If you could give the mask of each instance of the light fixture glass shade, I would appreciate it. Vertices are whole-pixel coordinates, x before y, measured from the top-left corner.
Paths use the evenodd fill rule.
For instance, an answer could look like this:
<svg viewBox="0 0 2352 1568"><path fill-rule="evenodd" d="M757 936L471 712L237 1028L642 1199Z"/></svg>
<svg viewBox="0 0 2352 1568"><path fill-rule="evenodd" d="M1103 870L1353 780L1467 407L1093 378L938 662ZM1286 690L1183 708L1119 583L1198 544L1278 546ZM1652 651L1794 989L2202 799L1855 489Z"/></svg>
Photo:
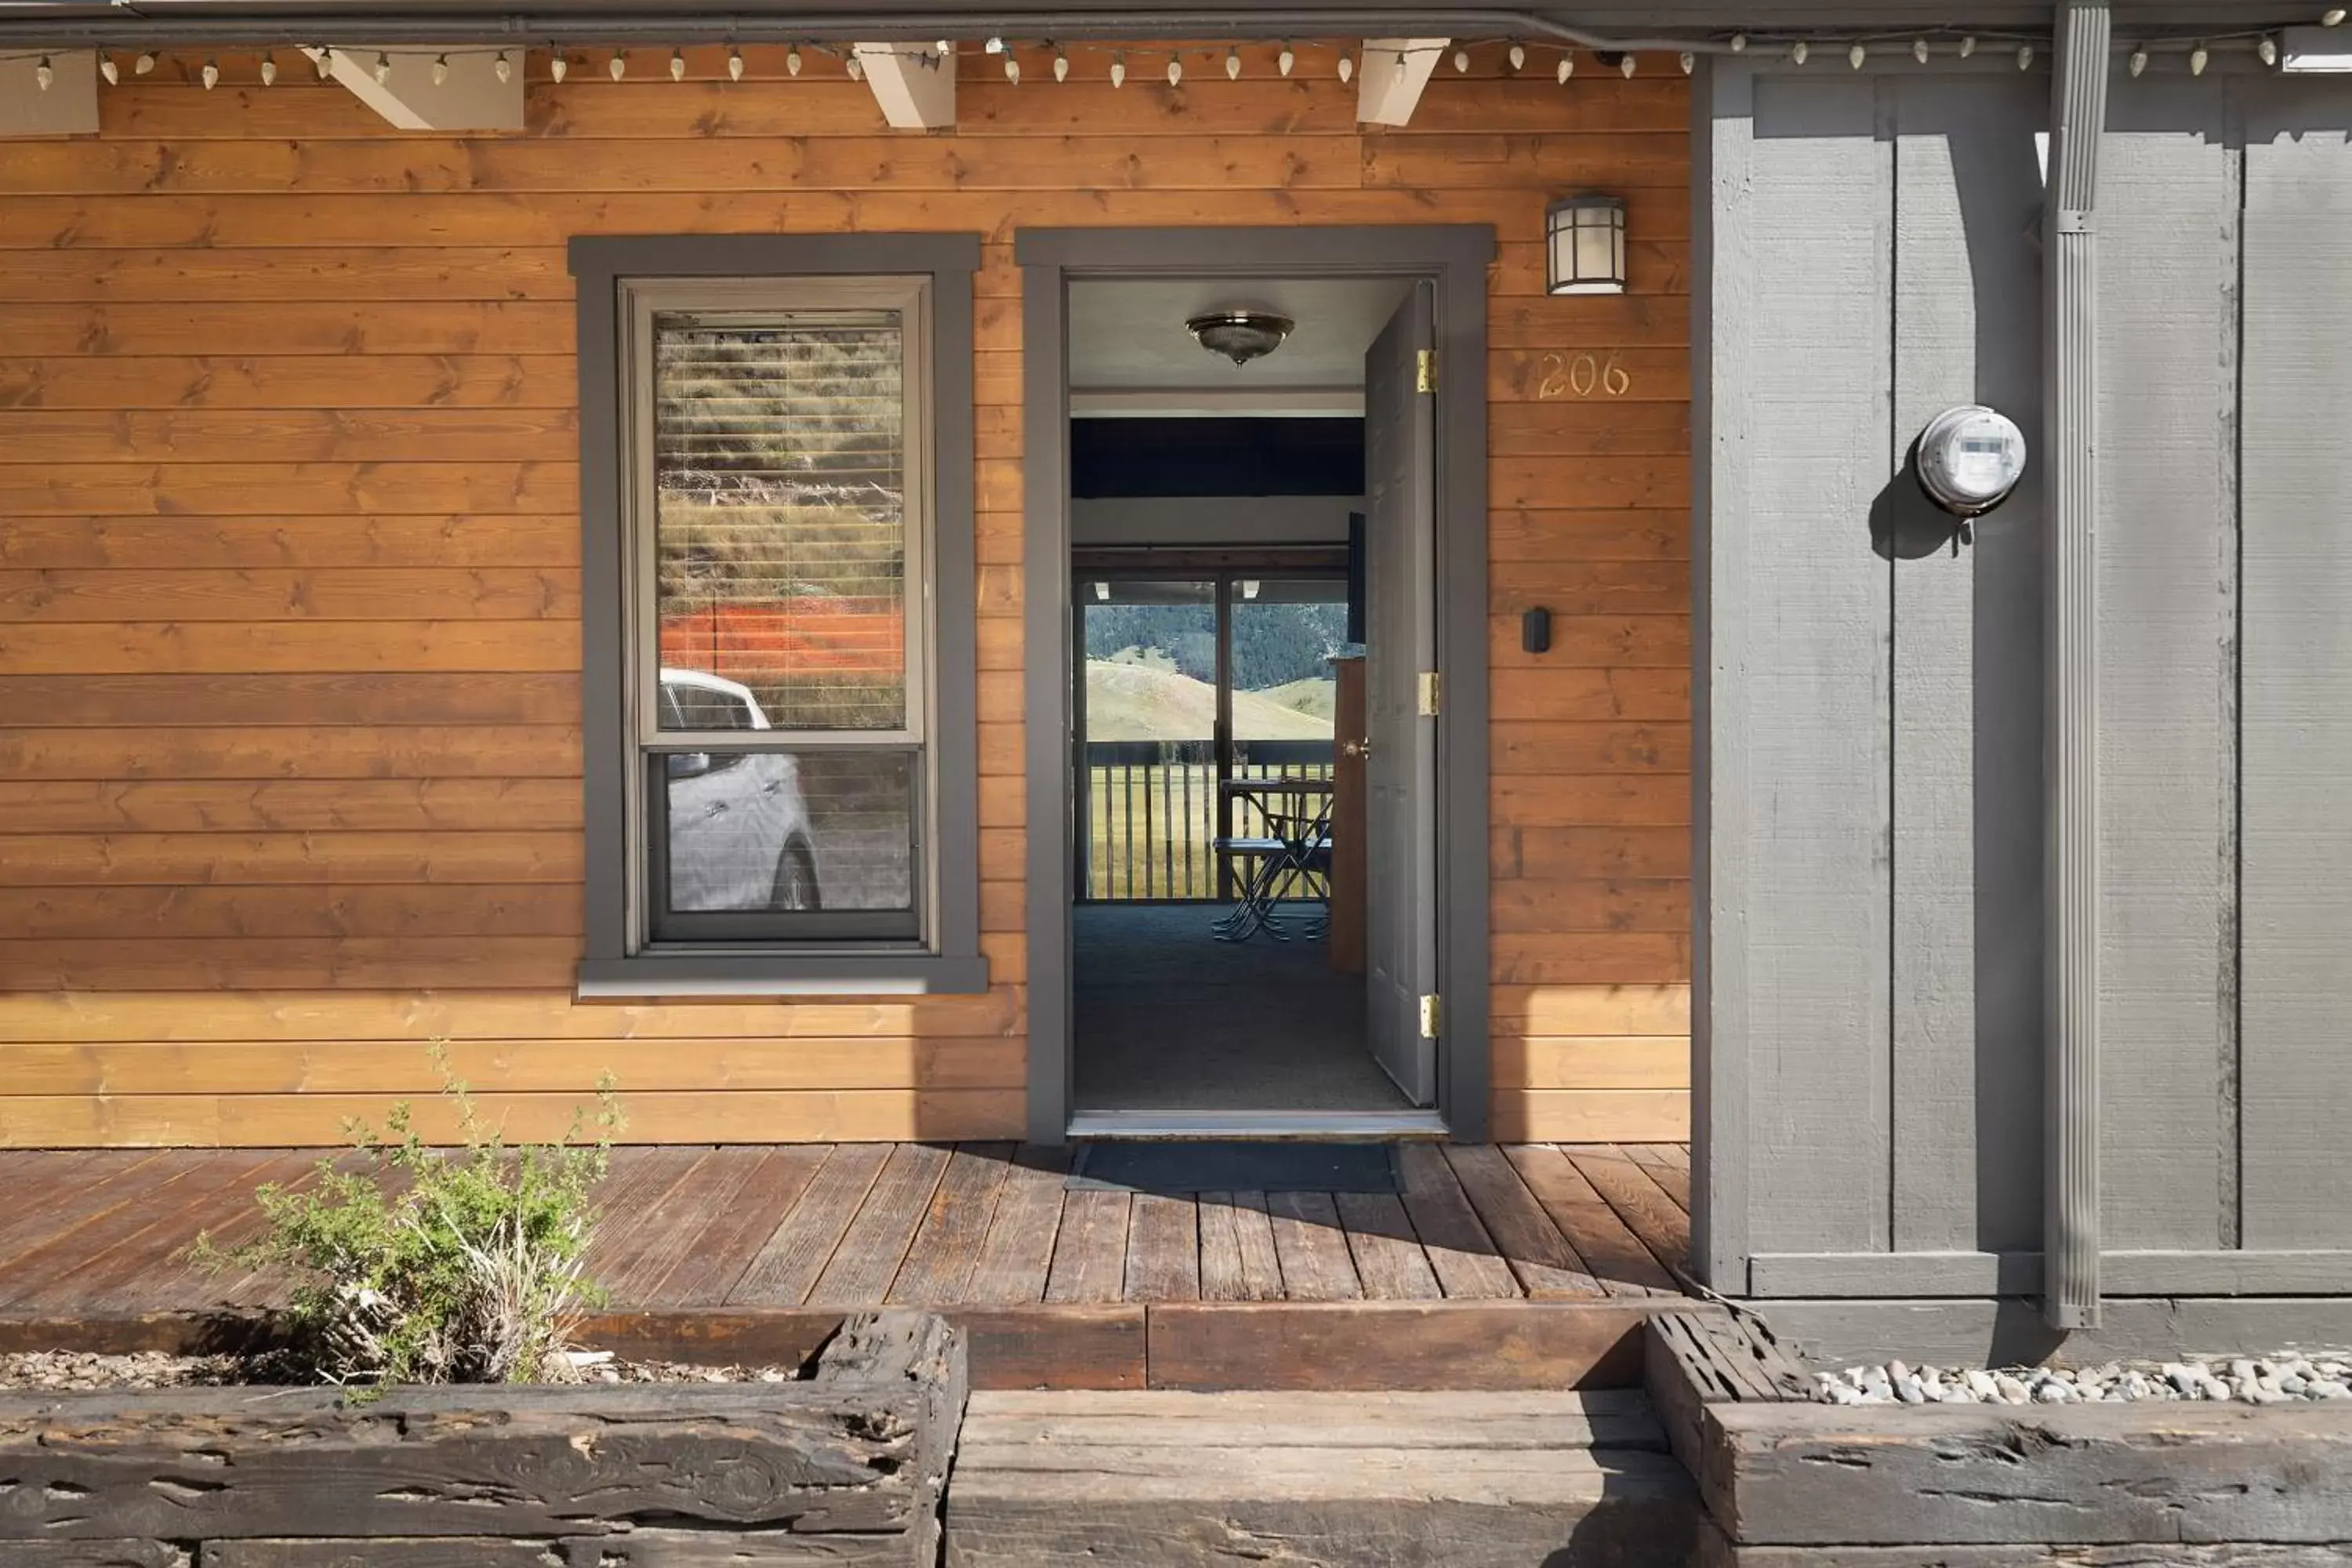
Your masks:
<svg viewBox="0 0 2352 1568"><path fill-rule="evenodd" d="M1215 311L1187 320L1186 328L1202 348L1231 359L1237 366L1273 352L1282 344L1296 325L1290 319L1268 312L1243 310Z"/></svg>
<svg viewBox="0 0 2352 1568"><path fill-rule="evenodd" d="M1586 193L1556 201L1547 210L1549 290L1552 295L1623 293L1626 284L1626 205L1622 197Z"/></svg>

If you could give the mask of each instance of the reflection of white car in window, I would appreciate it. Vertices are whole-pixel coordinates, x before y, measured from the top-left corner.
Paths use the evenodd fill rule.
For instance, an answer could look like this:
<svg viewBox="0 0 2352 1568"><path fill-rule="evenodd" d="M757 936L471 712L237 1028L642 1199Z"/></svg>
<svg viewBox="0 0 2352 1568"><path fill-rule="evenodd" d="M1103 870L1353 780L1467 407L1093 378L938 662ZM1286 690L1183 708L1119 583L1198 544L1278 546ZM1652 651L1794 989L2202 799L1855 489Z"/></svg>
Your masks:
<svg viewBox="0 0 2352 1568"><path fill-rule="evenodd" d="M819 909L822 904L808 810L793 756L773 752L693 752L667 754L668 907L679 912ZM772 725L749 688L702 671L663 668L659 673L662 730L696 731L768 731Z"/></svg>

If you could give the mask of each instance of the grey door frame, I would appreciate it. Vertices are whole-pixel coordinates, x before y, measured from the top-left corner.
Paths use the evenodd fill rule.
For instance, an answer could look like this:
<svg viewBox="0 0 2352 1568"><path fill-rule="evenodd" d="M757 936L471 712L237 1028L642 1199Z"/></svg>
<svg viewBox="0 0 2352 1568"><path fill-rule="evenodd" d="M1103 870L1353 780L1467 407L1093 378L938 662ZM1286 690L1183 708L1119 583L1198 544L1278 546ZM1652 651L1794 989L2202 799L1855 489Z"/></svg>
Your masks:
<svg viewBox="0 0 2352 1568"><path fill-rule="evenodd" d="M1435 287L1437 359L1436 644L1442 686L1438 728L1438 985L1442 999L1436 1111L1454 1141L1485 1142L1490 1113L1486 294L1496 236L1488 225L1024 229L1015 235L1015 261L1023 268L1024 525L1024 546L1027 922L1027 1137L1044 1144L1065 1142L1072 1111L1071 907L1075 882L1070 740L1072 680L1067 338L1067 289L1073 279L1176 277L1428 279Z"/></svg>

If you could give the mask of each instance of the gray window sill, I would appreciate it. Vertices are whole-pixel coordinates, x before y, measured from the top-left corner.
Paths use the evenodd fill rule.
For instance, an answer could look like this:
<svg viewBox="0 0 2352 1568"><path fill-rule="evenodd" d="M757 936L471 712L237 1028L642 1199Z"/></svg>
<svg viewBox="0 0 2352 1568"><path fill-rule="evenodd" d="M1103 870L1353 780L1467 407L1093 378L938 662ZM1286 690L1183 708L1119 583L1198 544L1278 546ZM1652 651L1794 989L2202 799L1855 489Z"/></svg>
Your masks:
<svg viewBox="0 0 2352 1568"><path fill-rule="evenodd" d="M575 993L580 1001L611 1001L800 996L803 997L978 994L989 989L988 962L983 955L949 956L919 952L775 952L753 954L656 953L617 959L586 959L578 966Z"/></svg>

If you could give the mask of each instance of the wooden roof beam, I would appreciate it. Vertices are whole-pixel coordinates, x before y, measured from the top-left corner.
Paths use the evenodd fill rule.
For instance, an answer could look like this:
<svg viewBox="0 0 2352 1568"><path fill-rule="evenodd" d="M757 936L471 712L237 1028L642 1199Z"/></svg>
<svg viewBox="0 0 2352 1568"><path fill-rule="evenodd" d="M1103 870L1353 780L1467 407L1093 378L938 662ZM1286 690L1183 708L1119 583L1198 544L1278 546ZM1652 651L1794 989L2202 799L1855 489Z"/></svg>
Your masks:
<svg viewBox="0 0 2352 1568"><path fill-rule="evenodd" d="M1408 124L1423 89L1450 40L1446 38L1365 38L1362 47L1359 90L1359 122L1401 127Z"/></svg>
<svg viewBox="0 0 2352 1568"><path fill-rule="evenodd" d="M889 126L912 130L951 130L956 121L956 75L953 57L941 58L929 45L860 41L853 46L855 57Z"/></svg>
<svg viewBox="0 0 2352 1568"><path fill-rule="evenodd" d="M50 56L0 58L0 137L94 133L100 129L96 88L96 55L94 51L58 52ZM49 86L39 86L42 68L47 64Z"/></svg>
<svg viewBox="0 0 2352 1568"><path fill-rule="evenodd" d="M452 45L446 56L431 45L401 47L337 46L331 49L331 78L396 129L429 131L520 131L524 129L522 52L519 47L509 55L507 79L499 80L495 56L477 46L469 49ZM376 74L380 59L389 55L394 68L381 82ZM446 57L446 80L434 81L436 63ZM315 66L323 51L307 46L301 50Z"/></svg>

